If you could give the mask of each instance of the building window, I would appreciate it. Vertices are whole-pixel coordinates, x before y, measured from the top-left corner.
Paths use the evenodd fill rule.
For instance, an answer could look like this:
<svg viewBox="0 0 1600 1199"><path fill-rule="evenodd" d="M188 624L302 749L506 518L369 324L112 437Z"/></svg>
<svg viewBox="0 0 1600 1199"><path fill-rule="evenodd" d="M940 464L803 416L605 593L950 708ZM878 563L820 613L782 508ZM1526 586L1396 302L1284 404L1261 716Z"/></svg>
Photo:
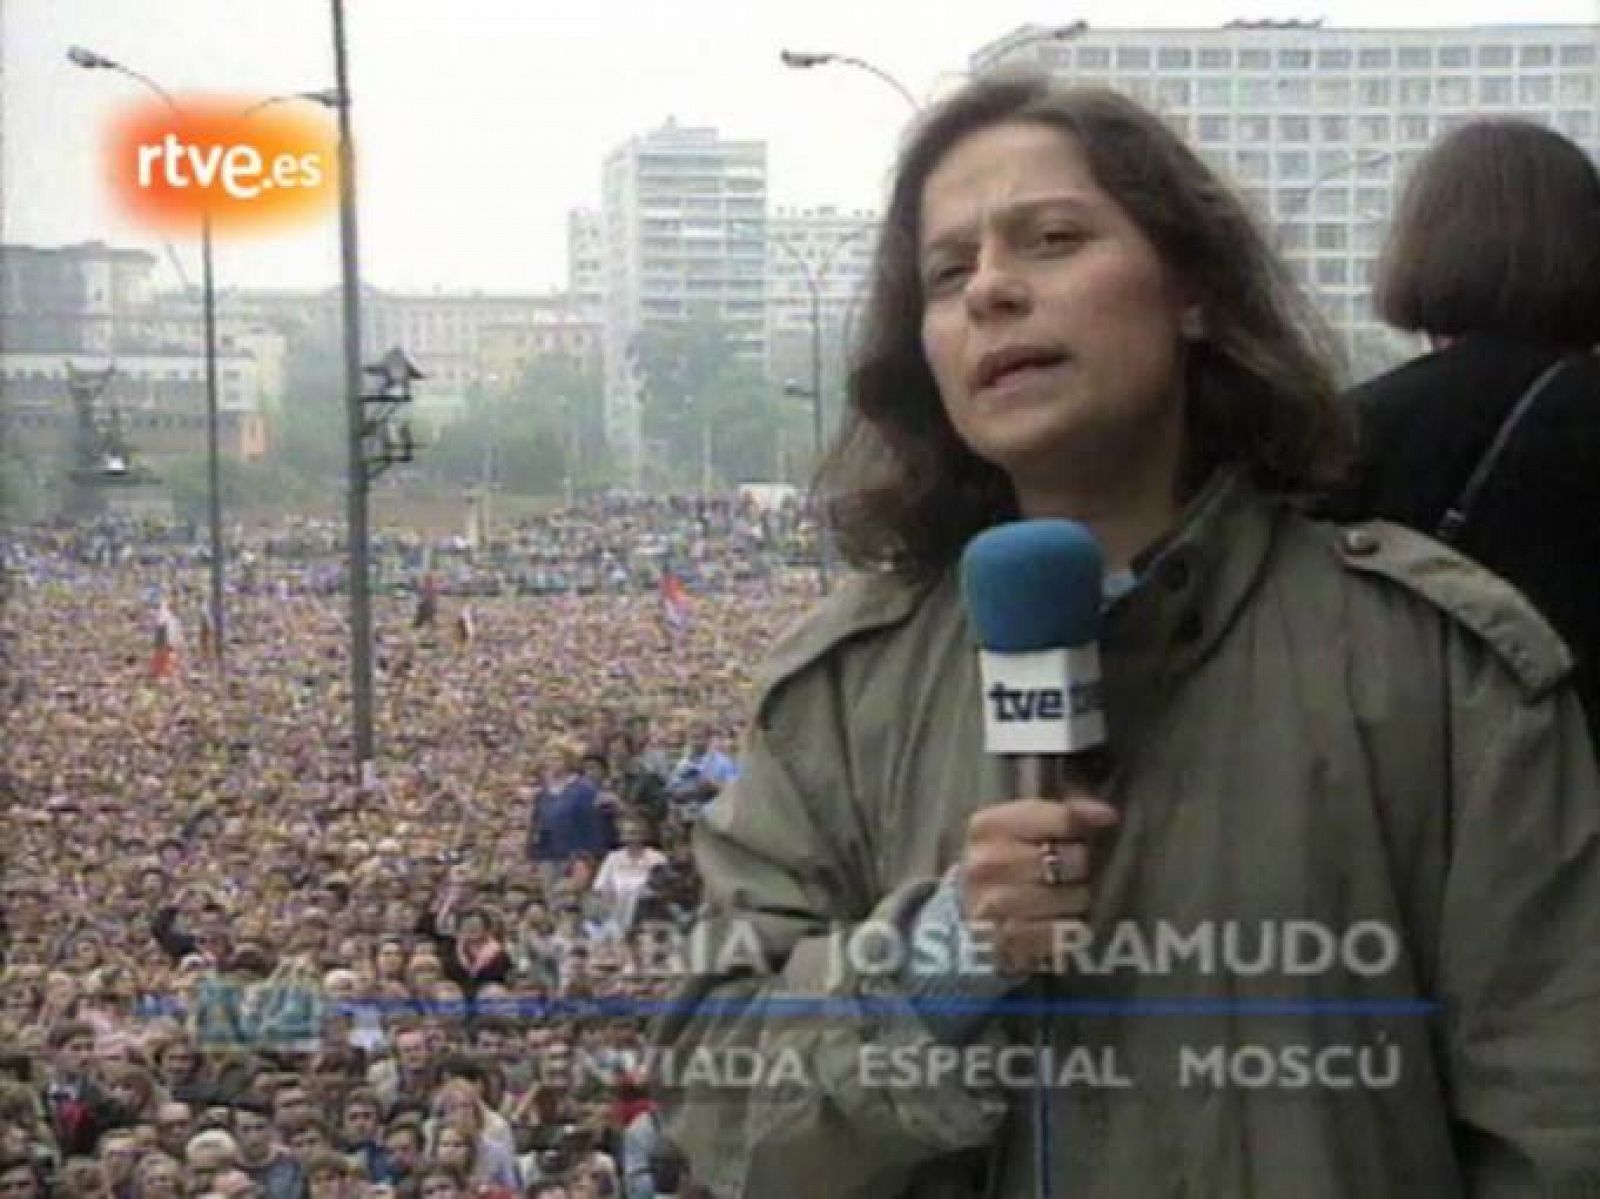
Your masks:
<svg viewBox="0 0 1600 1199"><path fill-rule="evenodd" d="M1432 47L1402 47L1399 52L1399 67L1404 68L1428 68L1432 66Z"/></svg>
<svg viewBox="0 0 1600 1199"><path fill-rule="evenodd" d="M1311 92L1311 81L1305 77L1294 79L1280 79L1276 81L1278 107L1303 107L1310 104Z"/></svg>
<svg viewBox="0 0 1600 1199"><path fill-rule="evenodd" d="M1560 114L1556 125L1562 132L1575 139L1586 140L1594 135L1594 116L1588 111L1568 111Z"/></svg>
<svg viewBox="0 0 1600 1199"><path fill-rule="evenodd" d="M1588 104L1594 97L1594 80L1589 76L1576 74L1563 77L1560 83L1560 99L1563 104Z"/></svg>
<svg viewBox="0 0 1600 1199"><path fill-rule="evenodd" d="M1548 45L1525 45L1520 47L1519 64L1524 67L1547 67L1551 65L1553 58L1552 47Z"/></svg>
<svg viewBox="0 0 1600 1199"><path fill-rule="evenodd" d="M1280 139L1285 142L1292 143L1306 143L1310 141L1310 118L1302 116L1286 116L1278 118L1278 126Z"/></svg>
<svg viewBox="0 0 1600 1199"><path fill-rule="evenodd" d="M1163 106L1180 107L1189 105L1191 93L1190 83L1186 80L1174 79L1158 79L1156 93L1157 102Z"/></svg>
<svg viewBox="0 0 1600 1199"><path fill-rule="evenodd" d="M1246 70L1265 70L1271 68L1271 53L1267 50L1258 48L1240 49L1239 56L1239 68Z"/></svg>
<svg viewBox="0 0 1600 1199"><path fill-rule="evenodd" d="M1198 136L1202 142L1213 143L1230 141L1232 136L1232 117L1207 115L1198 118Z"/></svg>
<svg viewBox="0 0 1600 1199"><path fill-rule="evenodd" d="M1239 106L1249 109L1272 108L1274 88L1272 79L1257 77L1246 77L1239 82Z"/></svg>
<svg viewBox="0 0 1600 1199"><path fill-rule="evenodd" d="M1316 279L1319 284L1338 285L1345 284L1348 279L1348 268L1346 259L1335 258L1331 259L1319 259L1316 264Z"/></svg>
<svg viewBox="0 0 1600 1199"><path fill-rule="evenodd" d="M1311 170L1311 157L1307 151L1281 151L1277 156L1278 177L1289 180L1302 180L1310 177Z"/></svg>
<svg viewBox="0 0 1600 1199"><path fill-rule="evenodd" d="M1203 69L1229 69L1233 64L1233 56L1230 48L1202 48L1199 55L1199 66Z"/></svg>
<svg viewBox="0 0 1600 1199"><path fill-rule="evenodd" d="M1549 77L1535 76L1533 77L1523 77L1518 80L1518 91L1519 101L1524 104L1550 104L1553 94L1552 81Z"/></svg>
<svg viewBox="0 0 1600 1199"><path fill-rule="evenodd" d="M1470 79L1462 76L1444 78L1439 81L1438 96L1442 104L1453 107L1462 107L1470 104Z"/></svg>
<svg viewBox="0 0 1600 1199"><path fill-rule="evenodd" d="M1388 115L1366 115L1357 119L1357 141L1366 143L1388 142L1391 138L1392 121Z"/></svg>
<svg viewBox="0 0 1600 1199"><path fill-rule="evenodd" d="M1348 69L1351 65L1351 50L1344 48L1324 48L1317 53L1317 65L1319 69Z"/></svg>
<svg viewBox="0 0 1600 1199"><path fill-rule="evenodd" d="M1348 215L1351 207L1349 193L1334 181L1316 190L1314 202L1314 214L1319 217L1343 217Z"/></svg>
<svg viewBox="0 0 1600 1199"><path fill-rule="evenodd" d="M1232 97L1232 80L1222 79L1202 79L1199 85L1199 104L1204 107L1227 107L1231 105Z"/></svg>
<svg viewBox="0 0 1600 1199"><path fill-rule="evenodd" d="M1148 69L1150 65L1150 50L1146 47L1125 46L1116 48L1116 66L1120 69Z"/></svg>
<svg viewBox="0 0 1600 1199"><path fill-rule="evenodd" d="M1270 157L1268 153L1260 151L1247 151L1236 154L1238 178L1253 182L1265 181L1268 177L1270 169Z"/></svg>
<svg viewBox="0 0 1600 1199"><path fill-rule="evenodd" d="M1315 225L1315 248L1320 251L1343 251L1347 245L1347 227L1341 224L1328 222Z"/></svg>
<svg viewBox="0 0 1600 1199"><path fill-rule="evenodd" d="M1359 84L1359 103L1365 107L1383 107L1390 104L1392 93L1391 80L1384 78L1362 79Z"/></svg>
<svg viewBox="0 0 1600 1199"><path fill-rule="evenodd" d="M1377 214L1382 214L1389 204L1390 196L1386 189L1370 187L1360 187L1356 193L1356 202L1359 212L1364 218Z"/></svg>
<svg viewBox="0 0 1600 1199"><path fill-rule="evenodd" d="M1363 48L1359 53L1359 66L1363 69L1378 69L1387 70L1392 66L1392 54L1388 48Z"/></svg>
<svg viewBox="0 0 1600 1199"><path fill-rule="evenodd" d="M1414 143L1426 143L1430 137L1429 118L1425 116L1410 115L1401 117L1399 124L1400 141Z"/></svg>
<svg viewBox="0 0 1600 1199"><path fill-rule="evenodd" d="M1438 63L1441 68L1464 68L1470 66L1471 60L1471 51L1470 47L1462 45L1440 47L1438 58Z"/></svg>
<svg viewBox="0 0 1600 1199"><path fill-rule="evenodd" d="M1400 80L1399 99L1402 106L1414 107L1430 104L1432 96L1432 81L1428 77L1404 77Z"/></svg>
<svg viewBox="0 0 1600 1199"><path fill-rule="evenodd" d="M1319 177L1331 177L1349 169L1353 161L1349 152L1342 149L1319 150L1315 157L1316 172Z"/></svg>
<svg viewBox="0 0 1600 1199"><path fill-rule="evenodd" d="M1108 47L1089 47L1078 47L1077 64L1080 68L1103 69L1110 67L1110 52Z"/></svg>
<svg viewBox="0 0 1600 1199"><path fill-rule="evenodd" d="M1317 79L1315 90L1316 98L1318 106L1326 106L1348 107L1350 103L1350 81L1341 77L1331 79Z"/></svg>
<svg viewBox="0 0 1600 1199"><path fill-rule="evenodd" d="M1478 81L1478 94L1480 104L1497 105L1504 105L1511 103L1512 89L1512 80L1507 76L1483 76Z"/></svg>
<svg viewBox="0 0 1600 1199"><path fill-rule="evenodd" d="M1312 63L1312 55L1310 50L1304 49L1280 49L1277 55L1277 63L1280 69L1308 69Z"/></svg>
<svg viewBox="0 0 1600 1199"><path fill-rule="evenodd" d="M1564 66L1593 66L1596 61L1596 47L1592 44L1570 44L1560 47L1560 63Z"/></svg>
<svg viewBox="0 0 1600 1199"><path fill-rule="evenodd" d="M1511 47L1507 45L1490 45L1478 47L1478 63L1480 67L1492 67L1499 68L1511 66L1513 60Z"/></svg>
<svg viewBox="0 0 1600 1199"><path fill-rule="evenodd" d="M1325 116L1320 118L1318 124L1320 140L1325 143L1335 143L1349 140L1349 119L1343 116ZM1287 141L1287 127L1285 127L1285 136Z"/></svg>
<svg viewBox="0 0 1600 1199"><path fill-rule="evenodd" d="M1271 119L1263 116L1240 116L1238 124L1238 137L1241 142L1261 143L1271 140Z"/></svg>
<svg viewBox="0 0 1600 1199"><path fill-rule="evenodd" d="M1188 48L1166 47L1158 50L1157 55L1158 66L1164 69L1188 69L1192 62L1192 53Z"/></svg>

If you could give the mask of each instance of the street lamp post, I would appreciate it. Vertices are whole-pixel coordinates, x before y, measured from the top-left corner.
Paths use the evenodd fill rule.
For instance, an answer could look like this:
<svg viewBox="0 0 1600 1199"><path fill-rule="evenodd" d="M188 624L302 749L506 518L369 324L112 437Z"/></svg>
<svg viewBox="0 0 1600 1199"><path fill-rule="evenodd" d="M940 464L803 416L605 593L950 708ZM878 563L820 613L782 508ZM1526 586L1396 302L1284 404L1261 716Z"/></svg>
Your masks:
<svg viewBox="0 0 1600 1199"><path fill-rule="evenodd" d="M807 69L829 64L836 64L853 67L871 74L896 91L915 113L921 111L921 105L912 92L903 83L890 73L865 60L856 57L829 52L801 51L785 49L780 52L780 60L783 65L795 69Z"/></svg>
<svg viewBox="0 0 1600 1199"><path fill-rule="evenodd" d="M817 269L813 270L811 263L783 238L769 234L773 244L793 259L799 269L810 298L811 353L810 358L810 387L806 388L792 382L786 384L784 390L787 395L810 398L812 406L814 453L818 464L821 460L824 444L824 426L822 368L822 285L842 248L869 231L870 226L863 225L851 231L830 246ZM825 593L829 590L829 552L826 537L820 536L818 573L821 590Z"/></svg>
<svg viewBox="0 0 1600 1199"><path fill-rule="evenodd" d="M208 210L201 220L202 293L207 443L208 515L210 543L210 618L212 625L212 645L217 671L223 670L225 649L225 569L220 474L220 411L218 391L213 250L211 219ZM134 79L158 96L175 116L182 118L184 111L168 91L148 76L114 60L79 46L72 46L67 53L68 60L80 68L110 70Z"/></svg>
<svg viewBox="0 0 1600 1199"><path fill-rule="evenodd" d="M355 168L343 0L330 0L336 89L341 101L338 111L339 194L344 357L347 425L347 552L349 560L353 748L358 784L365 789L376 783L373 719L373 659L368 526L368 471L365 452L366 418L363 394Z"/></svg>
<svg viewBox="0 0 1600 1199"><path fill-rule="evenodd" d="M224 669L225 642L225 551L222 521L222 498L220 456L220 416L213 237L210 212L206 210L201 219L202 305L207 443L207 502L210 549L210 619L212 626L212 650L218 672ZM119 62L80 46L71 46L66 54L71 64L87 70L105 69L130 77L157 95L174 115L183 118L184 110L167 90L150 77ZM321 91L268 97L249 106L237 114L242 119L272 104L300 98L331 106L337 102L337 92Z"/></svg>

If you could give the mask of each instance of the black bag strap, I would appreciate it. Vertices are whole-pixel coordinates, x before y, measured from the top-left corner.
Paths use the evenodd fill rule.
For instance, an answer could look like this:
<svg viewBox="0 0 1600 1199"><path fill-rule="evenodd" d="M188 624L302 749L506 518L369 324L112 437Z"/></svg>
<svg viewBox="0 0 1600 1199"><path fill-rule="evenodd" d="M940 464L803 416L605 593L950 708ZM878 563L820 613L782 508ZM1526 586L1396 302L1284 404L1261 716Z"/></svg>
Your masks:
<svg viewBox="0 0 1600 1199"><path fill-rule="evenodd" d="M1472 514L1473 507L1519 425L1548 386L1572 360L1564 356L1552 363L1536 377L1514 405L1500 426L1493 440L1477 464L1463 489L1444 514L1435 533L1437 539L1452 546L1458 544Z"/></svg>

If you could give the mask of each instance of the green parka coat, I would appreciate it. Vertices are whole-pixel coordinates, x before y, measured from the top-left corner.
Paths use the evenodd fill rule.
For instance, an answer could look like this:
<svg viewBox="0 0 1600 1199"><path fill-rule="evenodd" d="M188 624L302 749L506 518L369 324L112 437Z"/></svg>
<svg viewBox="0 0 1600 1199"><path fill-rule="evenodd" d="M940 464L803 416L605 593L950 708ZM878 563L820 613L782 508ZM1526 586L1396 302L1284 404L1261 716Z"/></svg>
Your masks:
<svg viewBox="0 0 1600 1199"><path fill-rule="evenodd" d="M1192 504L1150 573L1109 609L1102 647L1114 772L1107 794L1124 816L1094 880L1093 931L1281 927L1288 921L1391 930L1398 952L1377 976L1345 959L1311 973L1216 968L1189 961L1059 977L1053 994L1079 1005L1047 1025L1059 1061L1089 1051L1050 1097L1057 1194L1080 1199L1600 1195L1600 782L1562 643L1514 590L1436 543L1394 526L1320 526L1232 474L1219 474ZM853 578L780 642L768 664L739 779L705 813L695 839L708 894L695 968L656 1037L677 1069L663 1077L669 1131L717 1195L764 1199L1033 1199L1032 1092L986 1076L924 1076L933 1040L895 974L865 970L848 937L869 919L904 928L959 852L973 810L1008 797L1001 765L983 753L977 657L952 577L920 589L878 576ZM767 1086L730 1085L712 1069L684 1069L691 1056L744 1052L784 1066ZM1027 1019L1002 1015L986 1022L975 1046L1027 1045ZM1344 1054L1308 1084L1287 1065L1297 1052L1324 1064ZM755 931L762 962L716 952ZM784 998L828 999L825 1013L781 1006Z"/></svg>

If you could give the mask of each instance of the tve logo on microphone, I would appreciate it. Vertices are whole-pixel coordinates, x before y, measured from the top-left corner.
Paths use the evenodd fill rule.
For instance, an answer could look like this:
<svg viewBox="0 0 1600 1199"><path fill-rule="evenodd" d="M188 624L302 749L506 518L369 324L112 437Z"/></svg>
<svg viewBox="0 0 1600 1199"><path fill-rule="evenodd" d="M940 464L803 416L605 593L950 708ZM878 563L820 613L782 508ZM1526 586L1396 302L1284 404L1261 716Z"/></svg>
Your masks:
<svg viewBox="0 0 1600 1199"><path fill-rule="evenodd" d="M984 698L985 745L992 754L1070 754L1102 744L1105 739L1104 703L1098 649L1092 642L1084 646L1008 653L980 650L979 659Z"/></svg>
<svg viewBox="0 0 1600 1199"><path fill-rule="evenodd" d="M1060 721L1069 713L1066 706L1068 691L1060 686L1036 689L1010 688L1003 682L996 682L987 692L994 719L1001 722L1016 721ZM1070 716L1079 717L1101 710L1103 706L1101 685L1097 682L1077 684L1070 688L1071 701Z"/></svg>

